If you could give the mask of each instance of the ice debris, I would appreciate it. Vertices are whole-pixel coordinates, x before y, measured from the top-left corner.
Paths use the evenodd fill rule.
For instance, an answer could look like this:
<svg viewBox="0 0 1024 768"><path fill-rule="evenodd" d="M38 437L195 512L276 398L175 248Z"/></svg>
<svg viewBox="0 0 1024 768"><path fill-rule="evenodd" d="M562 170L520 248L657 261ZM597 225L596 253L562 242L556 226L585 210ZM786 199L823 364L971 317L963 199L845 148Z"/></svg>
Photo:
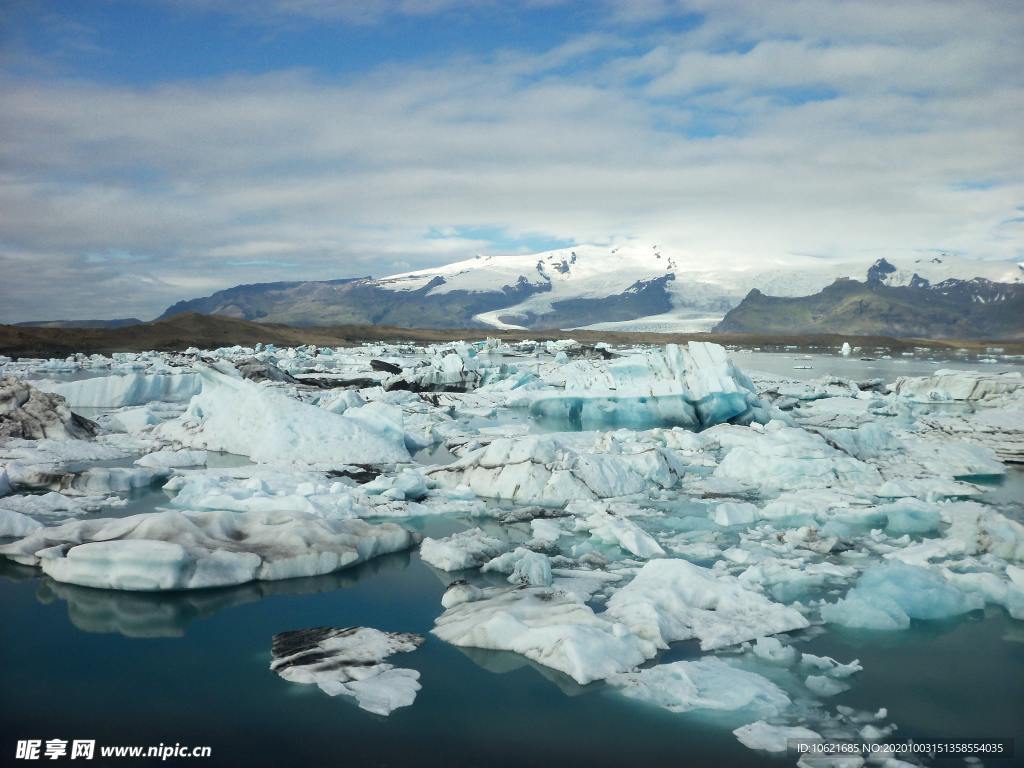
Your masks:
<svg viewBox="0 0 1024 768"><path fill-rule="evenodd" d="M387 716L395 709L412 705L420 688L418 671L396 667L384 661L395 653L415 651L424 641L424 637L410 633L393 633L365 627L332 628L318 627L279 633L273 637L270 669L289 682L316 685L330 696L342 695L355 698L359 707L375 714Z"/></svg>

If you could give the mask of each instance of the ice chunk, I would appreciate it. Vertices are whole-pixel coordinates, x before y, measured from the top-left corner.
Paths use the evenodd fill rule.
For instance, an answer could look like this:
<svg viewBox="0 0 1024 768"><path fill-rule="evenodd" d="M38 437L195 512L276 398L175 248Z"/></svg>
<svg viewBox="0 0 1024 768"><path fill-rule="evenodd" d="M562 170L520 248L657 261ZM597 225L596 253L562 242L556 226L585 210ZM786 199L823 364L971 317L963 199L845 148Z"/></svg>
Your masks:
<svg viewBox="0 0 1024 768"><path fill-rule="evenodd" d="M73 406L98 407L119 407L144 405L152 401L186 402L201 391L202 381L198 373L183 370L167 373L155 373L137 372L65 382L42 382L39 387L62 396Z"/></svg>
<svg viewBox="0 0 1024 768"><path fill-rule="evenodd" d="M746 588L734 577L676 559L647 561L631 583L616 592L608 601L607 616L629 627L635 634L661 648L667 648L669 643L698 637L703 650L717 649L764 636L808 627L808 620L796 609L773 602L757 592Z"/></svg>
<svg viewBox="0 0 1024 768"><path fill-rule="evenodd" d="M134 462L137 466L156 468L176 468L205 466L207 459L207 452L191 450L161 450L145 455Z"/></svg>
<svg viewBox="0 0 1024 768"><path fill-rule="evenodd" d="M931 560L947 558L954 556L990 554L1005 560L1016 561L1024 560L1024 525L976 502L955 502L943 504L939 509L944 518L951 524L941 538L929 539L886 554L885 558L917 565L925 565Z"/></svg>
<svg viewBox="0 0 1024 768"><path fill-rule="evenodd" d="M490 588L483 590L479 599L450 606L437 620L432 633L455 646L514 651L542 665L564 672L579 683L584 684L635 668L647 658L649 646L630 633L627 628L594 614L593 610L559 589L526 587L514 589Z"/></svg>
<svg viewBox="0 0 1024 768"><path fill-rule="evenodd" d="M19 438L35 440L46 438L89 438L96 434L97 429L94 423L71 412L63 397L48 393L12 377L2 377L0 381L0 440Z"/></svg>
<svg viewBox="0 0 1024 768"><path fill-rule="evenodd" d="M788 740L814 740L821 739L821 735L813 730L798 726L790 726L772 725L763 720L760 720L740 727L732 732L742 744L750 749L776 753L787 751Z"/></svg>
<svg viewBox="0 0 1024 768"><path fill-rule="evenodd" d="M411 705L421 687L417 671L395 667L383 661L395 653L415 651L424 641L424 637L409 633L391 633L364 627L334 628L319 627L280 633L273 637L270 669L292 683L315 684L330 696L342 695L354 697L360 708L385 716L398 708Z"/></svg>
<svg viewBox="0 0 1024 768"><path fill-rule="evenodd" d="M776 490L816 489L835 486L876 486L883 480L875 467L844 454L830 446L819 435L773 421L762 432L751 428L745 432L718 432L714 435L720 438L728 451L714 472L716 478L738 481L746 485L767 491Z"/></svg>
<svg viewBox="0 0 1024 768"><path fill-rule="evenodd" d="M886 531L895 535L900 535L906 533L916 534L933 532L939 528L941 521L940 511L937 505L924 502L911 498L907 498L892 503L879 506L876 511L887 518Z"/></svg>
<svg viewBox="0 0 1024 768"><path fill-rule="evenodd" d="M750 380L731 362L722 346L705 342L691 342L684 348L671 343L663 348L627 356L600 367L581 362L567 368L564 393L540 393L534 399L529 413L537 420L569 430L626 428L641 429L662 426L677 426L695 430L726 421L741 423L767 420L768 406L759 399Z"/></svg>
<svg viewBox="0 0 1024 768"><path fill-rule="evenodd" d="M789 707L792 701L780 687L761 675L735 667L718 658L708 658L695 661L680 661L613 676L607 681L625 696L651 703L673 712L687 712L697 710L741 711L759 717L776 716Z"/></svg>
<svg viewBox="0 0 1024 768"><path fill-rule="evenodd" d="M752 648L752 652L756 657L769 662L786 666L792 665L797 660L798 652L791 646L784 646L776 637L763 637L757 638Z"/></svg>
<svg viewBox="0 0 1024 768"><path fill-rule="evenodd" d="M717 524L723 526L750 525L758 519L758 510L753 504L742 502L723 502L715 506L708 515Z"/></svg>
<svg viewBox="0 0 1024 768"><path fill-rule="evenodd" d="M287 511L304 512L322 517L339 519L370 516L374 511L360 502L367 500L354 489L340 482L330 482L320 473L299 471L287 466L273 466L256 465L225 470L196 471L174 477L164 487L165 491L177 491L172 503L177 507L192 510L213 510L282 512Z"/></svg>
<svg viewBox="0 0 1024 768"><path fill-rule="evenodd" d="M424 538L420 548L421 558L430 565L446 571L452 571L478 567L491 560L507 550L509 546L507 542L497 538L489 536L480 528L474 528L469 530L456 533L442 539Z"/></svg>
<svg viewBox="0 0 1024 768"><path fill-rule="evenodd" d="M652 444L632 446L628 453L609 435L604 445L590 447L561 435L536 435L520 439L500 438L483 447L469 452L457 461L434 470L426 470L429 476L445 486L467 485L479 496L506 500L521 504L536 504L561 507L574 500L607 498L649 491L652 486L665 488L674 486L685 469L680 460L665 448Z"/></svg>
<svg viewBox="0 0 1024 768"><path fill-rule="evenodd" d="M84 515L98 510L105 506L116 506L126 503L116 497L90 495L78 496L70 496L56 492L48 492L40 494L13 495L0 499L0 509L6 509L35 517L71 517Z"/></svg>
<svg viewBox="0 0 1024 768"><path fill-rule="evenodd" d="M961 614L983 607L984 601L976 595L965 593L949 583L939 574L929 569L908 565L897 561L868 569L844 598L835 603L824 605L821 610L822 619L827 622L854 628L885 630L907 629L911 619L940 619Z"/></svg>
<svg viewBox="0 0 1024 768"><path fill-rule="evenodd" d="M463 580L458 580L450 584L442 597L441 603L444 608L450 608L464 602L469 602L480 599L483 594L481 589Z"/></svg>
<svg viewBox="0 0 1024 768"><path fill-rule="evenodd" d="M377 427L351 418L348 413L339 415L293 399L278 391L207 368L201 372L203 391L191 399L188 410L180 419L162 424L154 430L157 435L192 447L223 451L248 456L258 462L282 461L335 467L344 464L376 464L409 461L409 455L402 436L396 434L392 425L381 421Z"/></svg>
<svg viewBox="0 0 1024 768"><path fill-rule="evenodd" d="M620 547L638 557L645 559L664 557L666 553L654 538L631 520L608 511L607 504L599 502L571 502L566 510L578 516L575 525L576 531L589 531L591 536L598 540Z"/></svg>
<svg viewBox="0 0 1024 768"><path fill-rule="evenodd" d="M0 538L7 537L22 537L42 527L40 523L31 518L26 515L8 508L0 508Z"/></svg>
<svg viewBox="0 0 1024 768"><path fill-rule="evenodd" d="M515 584L522 584L530 586L552 586L552 575L550 558L543 554L535 552L523 547L517 547L516 549L499 556L484 564L481 570L485 572L492 571L509 575L508 582Z"/></svg>
<svg viewBox="0 0 1024 768"><path fill-rule="evenodd" d="M890 389L898 395L921 401L947 401L951 400L972 401L982 401L1011 394L1024 389L1024 376L1018 371L1000 374L971 371L940 370L928 377L899 377Z"/></svg>
<svg viewBox="0 0 1024 768"><path fill-rule="evenodd" d="M394 524L372 525L360 520L327 520L300 513L250 512L246 513L165 511L114 519L106 518L75 521L37 530L19 540L0 547L0 555L24 564L37 565L55 580L98 588L150 591L200 588L324 574L368 560L372 557L413 547L418 537Z"/></svg>
<svg viewBox="0 0 1024 768"><path fill-rule="evenodd" d="M808 689L819 696L824 697L830 697L849 690L850 686L838 680L822 675L808 675L805 680L805 684Z"/></svg>

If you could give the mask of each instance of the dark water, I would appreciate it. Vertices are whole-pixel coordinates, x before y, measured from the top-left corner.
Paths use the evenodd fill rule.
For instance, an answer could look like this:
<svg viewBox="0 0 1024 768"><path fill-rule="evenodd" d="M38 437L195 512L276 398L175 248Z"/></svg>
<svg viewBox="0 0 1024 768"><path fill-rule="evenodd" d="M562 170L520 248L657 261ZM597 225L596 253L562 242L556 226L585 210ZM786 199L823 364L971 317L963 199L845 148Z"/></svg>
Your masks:
<svg viewBox="0 0 1024 768"><path fill-rule="evenodd" d="M0 597L5 615L0 630L5 672L0 697L0 765L11 761L18 738L95 738L99 744L183 744L212 746L214 765L274 766L289 765L589 765L791 765L794 761L745 750L729 732L741 722L674 714L621 699L598 684L585 687L510 653L459 650L430 637L421 650L391 660L420 671L423 689L414 704L383 718L364 712L343 698L330 698L314 688L285 682L268 670L272 634L301 627L362 625L427 634L440 610L443 580L414 553L392 555L332 576L169 595L127 594L60 585L29 570L5 564L0 571ZM1016 737L1024 746L1024 627L995 608L957 621L916 623L907 633L831 632L798 645L801 650L861 660L865 668L852 689L831 701L873 711L885 705L905 736ZM663 661L698 655L692 643L668 650Z"/></svg>

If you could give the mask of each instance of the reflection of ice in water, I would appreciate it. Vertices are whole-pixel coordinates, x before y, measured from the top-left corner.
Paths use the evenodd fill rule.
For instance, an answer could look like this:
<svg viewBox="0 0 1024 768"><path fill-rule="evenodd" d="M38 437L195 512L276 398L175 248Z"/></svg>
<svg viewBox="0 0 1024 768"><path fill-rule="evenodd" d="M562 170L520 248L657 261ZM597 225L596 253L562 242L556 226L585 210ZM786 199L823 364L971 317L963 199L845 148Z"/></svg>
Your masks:
<svg viewBox="0 0 1024 768"><path fill-rule="evenodd" d="M80 630L96 633L115 633L130 637L182 637L190 623L235 606L259 601L269 597L311 595L349 588L378 574L403 570L409 565L410 555L407 551L374 559L358 567L321 576L273 581L252 582L235 587L165 593L149 593L94 589L65 584L46 578L41 579L36 595L40 602L47 604L63 601L67 603L69 619Z"/></svg>

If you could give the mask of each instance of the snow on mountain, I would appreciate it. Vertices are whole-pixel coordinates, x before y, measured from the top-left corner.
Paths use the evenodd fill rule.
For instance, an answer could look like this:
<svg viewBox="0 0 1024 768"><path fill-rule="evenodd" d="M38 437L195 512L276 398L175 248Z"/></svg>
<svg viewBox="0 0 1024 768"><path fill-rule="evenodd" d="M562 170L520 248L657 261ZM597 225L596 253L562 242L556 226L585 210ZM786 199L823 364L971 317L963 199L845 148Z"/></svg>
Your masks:
<svg viewBox="0 0 1024 768"><path fill-rule="evenodd" d="M427 296L439 296L457 291L484 292L527 286L534 289L518 304L476 314L473 320L497 328L536 327L537 318L558 315L569 302L593 300L590 322L576 323L574 327L608 330L681 331L709 330L753 288L770 296L791 297L813 295L842 276L863 281L877 262L886 265L880 281L888 285L910 285L915 275L934 284L951 279L983 278L1000 283L1020 283L1024 278L1024 269L1014 261L979 261L943 254L894 260L835 262L807 257L785 267L772 265L737 267L697 261L655 244L632 243L614 246L580 245L532 254L477 257L439 267L390 276L376 281L381 288L396 291L427 290ZM668 304L642 316L601 320L603 300L656 287L655 280Z"/></svg>

